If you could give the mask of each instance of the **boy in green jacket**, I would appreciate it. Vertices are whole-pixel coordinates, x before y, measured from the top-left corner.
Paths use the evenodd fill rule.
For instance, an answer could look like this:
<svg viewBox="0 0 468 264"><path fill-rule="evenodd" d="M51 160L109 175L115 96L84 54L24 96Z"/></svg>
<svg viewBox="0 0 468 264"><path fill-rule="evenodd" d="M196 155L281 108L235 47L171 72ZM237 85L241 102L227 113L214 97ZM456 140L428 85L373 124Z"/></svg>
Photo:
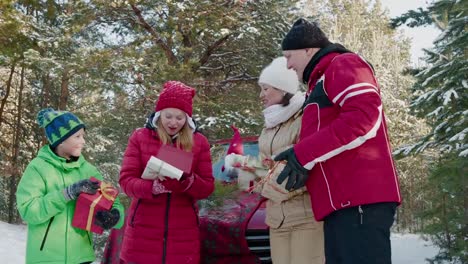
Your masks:
<svg viewBox="0 0 468 264"><path fill-rule="evenodd" d="M68 111L56 111L51 108L41 110L38 114L37 119L39 126L44 128L49 144L42 147L37 156L28 165L19 183L16 195L18 209L21 216L28 225L28 234L26 254L26 263L58 263L63 264L90 263L95 260L91 232L76 228L71 225L76 204L76 200L80 193L96 194L99 187L98 183L90 180L92 176L100 180L104 179L97 169L85 160L81 153L84 146L85 124L77 117ZM117 198L112 207L109 211L99 211L96 215L95 223L105 229L120 228L124 223L123 207Z"/></svg>

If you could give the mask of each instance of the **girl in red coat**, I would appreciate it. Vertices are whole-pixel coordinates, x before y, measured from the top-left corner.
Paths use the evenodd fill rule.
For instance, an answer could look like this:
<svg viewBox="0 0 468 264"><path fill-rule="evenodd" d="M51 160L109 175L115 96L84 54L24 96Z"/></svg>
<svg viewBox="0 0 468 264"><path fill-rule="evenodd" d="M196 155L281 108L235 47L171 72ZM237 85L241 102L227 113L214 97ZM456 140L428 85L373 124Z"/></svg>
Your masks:
<svg viewBox="0 0 468 264"><path fill-rule="evenodd" d="M196 200L208 197L214 189L214 182L210 152L210 147L206 137L195 131L195 127L192 117L192 103L195 93L194 89L178 81L167 81L164 86L156 105L155 111L145 128L140 128L134 131L130 138L124 155L119 182L123 190L132 200L128 213L127 223L122 246L121 258L124 263L152 264L157 263L167 264L200 263L200 251L199 228ZM164 144L171 145L186 151L193 153L192 172L188 174L184 174L180 180L171 179L167 177L162 180L143 180L141 176L150 157L157 155L159 148Z"/></svg>

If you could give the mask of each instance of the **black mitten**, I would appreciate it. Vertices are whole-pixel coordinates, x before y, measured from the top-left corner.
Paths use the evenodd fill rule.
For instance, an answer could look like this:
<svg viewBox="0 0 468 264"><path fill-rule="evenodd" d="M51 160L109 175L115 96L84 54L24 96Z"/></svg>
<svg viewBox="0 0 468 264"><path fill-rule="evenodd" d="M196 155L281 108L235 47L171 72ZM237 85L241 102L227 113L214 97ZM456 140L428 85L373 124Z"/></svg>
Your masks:
<svg viewBox="0 0 468 264"><path fill-rule="evenodd" d="M119 222L120 218L120 214L118 210L119 209L114 208L109 211L99 211L96 213L95 220L96 225L100 226L101 227L106 230L111 228L117 224Z"/></svg>
<svg viewBox="0 0 468 264"><path fill-rule="evenodd" d="M68 200L73 200L77 198L81 192L87 193L90 194L94 194L98 191L99 187L99 182L95 182L90 180L91 179L85 179L76 182L72 184L65 188L64 193L65 198Z"/></svg>
<svg viewBox="0 0 468 264"><path fill-rule="evenodd" d="M283 170L279 175L277 179L277 183L280 184L287 178L288 180L285 187L288 190L292 191L300 188L304 186L306 181L309 176L309 171L302 166L298 161L294 152L294 148L291 148L277 155L274 159L276 161L286 160L287 162Z"/></svg>

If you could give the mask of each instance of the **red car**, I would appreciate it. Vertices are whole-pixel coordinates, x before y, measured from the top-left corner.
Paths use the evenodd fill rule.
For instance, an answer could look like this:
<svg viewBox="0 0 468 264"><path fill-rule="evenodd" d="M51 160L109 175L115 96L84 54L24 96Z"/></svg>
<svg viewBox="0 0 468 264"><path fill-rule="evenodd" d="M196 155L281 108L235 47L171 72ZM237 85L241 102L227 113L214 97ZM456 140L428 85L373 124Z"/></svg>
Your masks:
<svg viewBox="0 0 468 264"><path fill-rule="evenodd" d="M206 210L202 207L199 213L201 236L201 264L229 264L272 263L271 261L268 226L265 223L265 200L257 194L251 194L243 192L234 198L224 201L224 205L219 207ZM222 182L236 184L227 171L222 170L224 163L224 156L228 148L230 140L221 140L214 143L212 148L213 166L213 172L216 179ZM124 228L118 230L112 229L106 244L101 264L120 264L120 248L124 232ZM244 155L250 155L257 156L259 151L256 137L247 137L243 139Z"/></svg>
<svg viewBox="0 0 468 264"><path fill-rule="evenodd" d="M241 192L235 199L225 200L223 206L204 212L202 208L200 212L200 222L202 245L202 263L213 263L220 264L241 263L245 264L252 263L272 263L271 261L268 226L265 223L265 200L257 194L252 194ZM212 144L213 170L213 174L218 181L229 183L236 184L236 180L232 178L229 171L221 169L224 167L224 157L229 146L230 140L220 140ZM242 138L243 144L243 155L257 156L259 152L258 146L257 137L247 137Z"/></svg>

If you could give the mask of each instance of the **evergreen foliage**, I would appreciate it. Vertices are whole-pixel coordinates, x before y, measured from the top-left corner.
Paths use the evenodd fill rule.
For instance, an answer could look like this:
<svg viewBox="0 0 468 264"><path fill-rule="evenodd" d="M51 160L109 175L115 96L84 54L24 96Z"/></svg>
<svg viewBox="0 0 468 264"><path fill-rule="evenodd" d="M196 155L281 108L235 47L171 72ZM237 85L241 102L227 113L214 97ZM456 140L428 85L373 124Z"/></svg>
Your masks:
<svg viewBox="0 0 468 264"><path fill-rule="evenodd" d="M467 80L468 64L468 55L466 45L468 41L468 34L466 28L466 23L468 19L467 12L468 5L463 1L438 1L428 8L434 20L442 31L431 50L425 50L427 66L420 68L415 75L417 81L414 86L414 97L411 106L416 115L425 118L432 130L416 144L407 146L401 149L405 153L419 153L428 148L435 148L440 152L458 153L459 156L464 157L468 156L468 143L467 139L468 129L467 111L468 107L468 84Z"/></svg>
<svg viewBox="0 0 468 264"><path fill-rule="evenodd" d="M2 1L0 5L0 75L1 79L0 102L0 180L7 190L0 195L1 210L8 212L8 217L2 219L12 222L18 221L14 203L16 185L24 168L35 155L42 144L46 143L43 133L34 120L37 112L44 107L73 111L87 124L87 146L85 154L88 160L96 164L109 179L116 182L123 152L130 134L134 129L143 126L147 115L152 112L162 83L171 79L181 80L197 88L194 116L201 129L211 140L230 137L231 132L229 126L233 122L242 129L244 135L257 134L262 125L256 80L259 71L274 57L280 54L279 45L280 39L289 26L288 15L296 1L100 1Z"/></svg>
<svg viewBox="0 0 468 264"><path fill-rule="evenodd" d="M425 188L431 192L430 206L419 216L425 219L427 224L423 230L429 240L440 248L439 253L433 258L428 261L431 263L448 263L459 264L468 263L467 241L468 237L468 213L467 215L468 200L467 196L468 190L468 181L466 176L468 175L468 165L466 159L455 154L451 153L440 158L438 162L434 163L428 181Z"/></svg>
<svg viewBox="0 0 468 264"><path fill-rule="evenodd" d="M435 24L442 32L436 40L432 49L426 51L425 59L427 66L411 71L415 74L416 82L413 88L414 95L411 106L414 113L418 116L424 118L430 127L430 131L417 142L400 148L397 153L406 154L436 153L436 158L432 160L432 167L430 176L427 180L428 205L420 215L423 221L428 224L424 229L428 236L441 250L438 255L431 259L430 263L468 263L468 257L468 201L466 196L468 185L466 178L467 170L468 143L467 139L468 127L468 96L467 89L468 55L466 43L468 43L467 22L468 5L466 1L443 0L435 2L425 10L420 10L419 14L410 12L397 19L401 23L411 23L411 14L418 16L422 13L430 15L431 21L417 25Z"/></svg>

